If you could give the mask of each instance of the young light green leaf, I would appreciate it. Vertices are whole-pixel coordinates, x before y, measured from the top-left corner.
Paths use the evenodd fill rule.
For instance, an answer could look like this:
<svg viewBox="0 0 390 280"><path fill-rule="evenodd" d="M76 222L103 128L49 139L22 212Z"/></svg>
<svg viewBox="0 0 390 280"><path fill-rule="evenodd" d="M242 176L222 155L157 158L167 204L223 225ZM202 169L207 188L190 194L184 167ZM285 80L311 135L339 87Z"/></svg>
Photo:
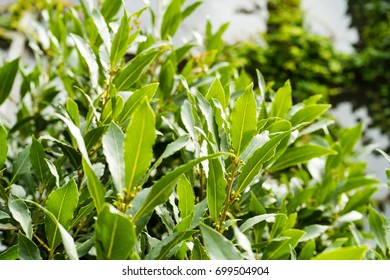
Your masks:
<svg viewBox="0 0 390 280"><path fill-rule="evenodd" d="M220 215L225 199L226 180L224 174L225 174L223 166L219 158L209 160L209 169L207 181L207 198L210 215L213 220L218 223Z"/></svg>
<svg viewBox="0 0 390 280"><path fill-rule="evenodd" d="M203 3L202 1L198 1L194 3L185 8L182 13L182 20L183 20L192 14L197 8L197 7Z"/></svg>
<svg viewBox="0 0 390 280"><path fill-rule="evenodd" d="M87 177L87 182L88 190L94 202L97 212L100 213L104 204L105 198L105 190L103 185L97 177L90 165L86 162L84 158L82 160L83 170Z"/></svg>
<svg viewBox="0 0 390 280"><path fill-rule="evenodd" d="M9 247L9 248L1 253L0 254L0 260L14 260L18 259L19 255L18 251L18 245L16 245Z"/></svg>
<svg viewBox="0 0 390 280"><path fill-rule="evenodd" d="M147 171L153 157L153 146L156 138L155 125L156 121L154 111L150 106L146 99L145 99L134 114L128 127L127 128L124 140L124 150L125 184L127 191L131 191L140 181Z"/></svg>
<svg viewBox="0 0 390 280"><path fill-rule="evenodd" d="M363 127L362 123L359 123L359 124L353 127L347 128L340 130L339 135L339 140L340 144L343 149L345 154L351 153L359 140L360 139L363 132Z"/></svg>
<svg viewBox="0 0 390 280"><path fill-rule="evenodd" d="M105 204L98 216L95 228L95 244L98 259L113 260L124 260L128 258L136 243L135 227L127 216L117 210L112 206L108 204Z"/></svg>
<svg viewBox="0 0 390 280"><path fill-rule="evenodd" d="M58 223L48 216L45 217L45 223L46 235L48 240L48 244L52 250L55 250L58 245L60 244L61 240L58 224L59 223L66 229L68 229L70 225L73 218L73 215L78 203L78 191L77 186L74 180L72 179L64 186L52 192L48 197L46 204L46 209L52 213L55 217Z"/></svg>
<svg viewBox="0 0 390 280"><path fill-rule="evenodd" d="M14 219L19 222L27 237L31 240L33 232L32 226L32 222L31 215L30 211L24 201L22 200L18 197L12 194L10 194L8 202L8 206L11 213Z"/></svg>
<svg viewBox="0 0 390 280"><path fill-rule="evenodd" d="M389 248L390 244L387 244L386 235L387 235L386 230L387 224L385 218L380 214L372 207L369 207L368 215L368 219L370 230L370 231L373 235L377 244L384 254L386 253L386 249Z"/></svg>
<svg viewBox="0 0 390 280"><path fill-rule="evenodd" d="M148 100L151 100L154 95L155 94L159 84L157 83L153 83L145 86L135 91L126 101L124 105L123 109L121 113L118 117L118 123L120 124L124 122L129 119L134 112L142 102L146 96Z"/></svg>
<svg viewBox="0 0 390 280"><path fill-rule="evenodd" d="M103 152L106 158L108 165L112 178L114 185L118 194L122 195L125 187L124 160L124 134L120 128L114 123L111 123L106 133L103 137L102 141L103 147Z"/></svg>
<svg viewBox="0 0 390 280"><path fill-rule="evenodd" d="M298 257L299 260L310 260L313 256L315 251L316 245L316 243L314 239L312 239L306 243L303 247Z"/></svg>
<svg viewBox="0 0 390 280"><path fill-rule="evenodd" d="M30 151L30 158L31 164L40 182L47 182L50 177L49 168L45 160L45 155L44 150L40 142L39 142L33 137L31 146Z"/></svg>
<svg viewBox="0 0 390 280"><path fill-rule="evenodd" d="M308 144L303 146L297 147L293 147L288 149L269 169L271 172L284 169L296 165L306 163L313 158L317 158L328 155L334 155L338 153L333 150L328 149L321 146L317 145Z"/></svg>
<svg viewBox="0 0 390 280"><path fill-rule="evenodd" d="M112 42L112 46L110 52L110 59L111 67L114 68L117 64L120 59L124 56L127 50L128 46L129 37L130 31L130 25L128 16L125 8L124 11L118 30L115 34Z"/></svg>
<svg viewBox="0 0 390 280"><path fill-rule="evenodd" d="M26 199L22 201L32 204L38 208L39 208L56 223L59 229L64 247L69 259L74 260L78 260L77 250L74 241L72 237L58 221L54 215L44 207L35 201L27 200Z"/></svg>
<svg viewBox="0 0 390 280"><path fill-rule="evenodd" d="M273 137L253 153L253 154L248 160L242 168L242 172L238 177L237 189L239 193L244 190L254 179L259 173L264 163L271 159L274 154L276 149L281 141L291 133L288 130L287 132L283 132L278 135Z"/></svg>
<svg viewBox="0 0 390 280"><path fill-rule="evenodd" d="M192 186L188 179L187 179L185 175L182 175L179 180L177 186L177 192L179 199L178 207L180 211L180 215L182 219L190 215L193 213L195 206L195 198Z"/></svg>
<svg viewBox="0 0 390 280"><path fill-rule="evenodd" d="M168 173L156 182L152 186L148 195L144 201L142 206L136 213L133 218L134 221L136 221L149 213L153 211L156 206L163 203L167 201L173 190L180 176L191 169L196 165L205 160L218 157L227 154L220 152L222 153L217 153L195 159L179 167Z"/></svg>
<svg viewBox="0 0 390 280"><path fill-rule="evenodd" d="M151 250L145 257L146 260L164 260L167 255L171 254L171 250L172 250L178 245L182 242L189 239L193 234L197 232L198 231L186 231L184 232L175 232L171 234L158 243L158 245Z"/></svg>
<svg viewBox="0 0 390 280"><path fill-rule="evenodd" d="M227 239L220 233L213 229L208 226L201 224L200 227L202 235L204 242L205 248L211 260L241 260L242 258L241 254L231 241Z"/></svg>
<svg viewBox="0 0 390 280"><path fill-rule="evenodd" d="M332 106L327 104L325 105L308 105L303 108L297 112L292 116L290 121L293 127L294 126L295 126L302 123L312 122L325 113L325 112Z"/></svg>
<svg viewBox="0 0 390 280"><path fill-rule="evenodd" d="M355 247L349 246L351 247L345 247L339 248L329 251L318 254L313 260L363 260L368 248L367 246L361 246Z"/></svg>
<svg viewBox="0 0 390 280"><path fill-rule="evenodd" d="M257 77L258 81L258 85L260 90L260 96L261 94L263 101L265 97L265 91L266 87L265 80L261 72L257 69L256 70Z"/></svg>
<svg viewBox="0 0 390 280"><path fill-rule="evenodd" d="M79 115L79 109L77 104L73 99L69 98L68 97L66 104L66 110L68 113L73 123L78 127L80 126Z"/></svg>
<svg viewBox="0 0 390 280"><path fill-rule="evenodd" d="M278 117L282 118L285 117L290 110L292 106L291 87L290 82L291 81L287 80L283 87L279 88L277 92L273 103L271 109L270 113L270 117Z"/></svg>
<svg viewBox="0 0 390 280"><path fill-rule="evenodd" d="M124 2L121 0L105 0L102 5L101 12L107 22L110 22L112 19L119 11L123 6L122 3Z"/></svg>
<svg viewBox="0 0 390 280"><path fill-rule="evenodd" d="M299 242L301 238L305 233L306 232L299 230L295 229L291 229L284 232L283 233L283 237L287 237L285 238L277 241L273 241L265 248L262 259L267 260L276 260L283 259L290 255L290 247L295 248Z"/></svg>
<svg viewBox="0 0 390 280"><path fill-rule="evenodd" d="M38 249L38 248L35 243L28 238L20 232L18 234L18 251L19 259L22 260L42 260L42 258Z"/></svg>
<svg viewBox="0 0 390 280"><path fill-rule="evenodd" d="M300 240L300 242L303 242L308 241L312 239L314 239L320 236L326 231L329 229L329 226L314 224L312 225L307 226L302 230L306 233L305 234Z"/></svg>
<svg viewBox="0 0 390 280"><path fill-rule="evenodd" d="M164 40L168 39L168 36L173 36L177 30L182 19L181 16L181 10L182 0L172 0L166 9L161 26L161 38Z"/></svg>
<svg viewBox="0 0 390 280"><path fill-rule="evenodd" d="M137 82L145 68L159 55L160 51L158 50L153 50L138 55L124 68L120 74L115 77L113 81L118 91L122 91L129 90L133 84Z"/></svg>
<svg viewBox="0 0 390 280"><path fill-rule="evenodd" d="M8 147L6 139L7 136L5 128L0 124L0 169L4 164L7 158Z"/></svg>
<svg viewBox="0 0 390 280"><path fill-rule="evenodd" d="M91 83L94 88L97 88L98 84L98 69L99 69L96 58L94 54L90 48L85 40L79 36L75 34L70 34L73 39L80 54L84 59L88 66L90 75L90 79Z"/></svg>
<svg viewBox="0 0 390 280"><path fill-rule="evenodd" d="M111 37L110 35L108 26L103 15L97 9L93 9L92 14L93 23L94 23L99 34L102 40L107 53L111 51Z"/></svg>
<svg viewBox="0 0 390 280"><path fill-rule="evenodd" d="M256 115L256 101L254 96L253 87L253 83L246 88L245 93L238 98L234 106L231 116L231 135L232 145L236 155L239 156L245 149L248 145L252 139L255 133L257 128Z"/></svg>
<svg viewBox="0 0 390 280"><path fill-rule="evenodd" d="M205 97L211 103L213 98L218 100L223 107L224 108L226 108L227 104L227 103L225 100L225 92L221 83L219 79L217 77L211 85Z"/></svg>
<svg viewBox="0 0 390 280"><path fill-rule="evenodd" d="M18 58L14 60L3 64L0 68L0 105L6 100L10 93L19 67L19 58Z"/></svg>

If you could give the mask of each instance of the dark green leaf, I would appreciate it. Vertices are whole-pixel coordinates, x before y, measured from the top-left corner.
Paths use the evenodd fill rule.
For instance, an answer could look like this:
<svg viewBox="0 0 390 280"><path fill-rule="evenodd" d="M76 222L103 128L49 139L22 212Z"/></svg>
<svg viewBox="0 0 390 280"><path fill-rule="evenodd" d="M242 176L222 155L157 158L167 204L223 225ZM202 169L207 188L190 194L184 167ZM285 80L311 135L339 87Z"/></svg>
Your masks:
<svg viewBox="0 0 390 280"><path fill-rule="evenodd" d="M238 98L234 106L233 110L231 114L231 135L232 145L236 155L239 156L245 149L248 145L252 139L256 131L257 127L256 107L256 103L253 90L253 84L249 85L245 92L245 93Z"/></svg>
<svg viewBox="0 0 390 280"><path fill-rule="evenodd" d="M0 122L0 168L3 166L7 158L8 147L6 139L7 137L6 131Z"/></svg>
<svg viewBox="0 0 390 280"><path fill-rule="evenodd" d="M191 253L191 260L208 260L210 259L207 254L204 247L203 247L198 238L195 238L194 241L194 246Z"/></svg>
<svg viewBox="0 0 390 280"><path fill-rule="evenodd" d="M32 222L31 215L30 211L24 201L22 200L18 197L12 194L10 194L8 202L8 206L11 213L14 219L19 222L27 237L31 240L33 232L32 226Z"/></svg>
<svg viewBox="0 0 390 280"><path fill-rule="evenodd" d="M14 60L6 63L1 67L0 68L0 105L6 100L10 93L17 73L18 72L19 62L19 58L18 58Z"/></svg>
<svg viewBox="0 0 390 280"><path fill-rule="evenodd" d="M334 151L317 145L308 144L303 146L297 147L293 147L287 150L269 169L271 172L284 169L288 167L294 166L299 164L306 163L313 158L317 158L328 155L333 155L338 154Z"/></svg>
<svg viewBox="0 0 390 280"><path fill-rule="evenodd" d="M153 110L150 106L146 99L143 102L134 114L128 127L127 128L124 140L124 151L125 183L126 189L129 193L138 184L149 168L153 155L153 146L156 138L155 125L155 115Z"/></svg>
<svg viewBox="0 0 390 280"><path fill-rule="evenodd" d="M232 242L227 239L220 233L213 229L208 226L201 224L200 227L205 247L210 259L215 260L241 260L242 257L238 249L234 246Z"/></svg>
<svg viewBox="0 0 390 280"><path fill-rule="evenodd" d="M19 231L18 238L18 251L19 259L22 260L42 260L42 258L39 251L37 246L28 238L20 232Z"/></svg>
<svg viewBox="0 0 390 280"><path fill-rule="evenodd" d="M276 216L280 214L263 214L261 215L255 216L248 219L239 227L240 231L244 233L248 230L252 228L257 224L264 221L269 218Z"/></svg>
<svg viewBox="0 0 390 280"><path fill-rule="evenodd" d="M124 260L128 258L136 243L135 227L127 216L117 210L112 206L108 204L105 204L97 218L95 232L95 243L98 259L113 260Z"/></svg>
<svg viewBox="0 0 390 280"><path fill-rule="evenodd" d="M29 156L30 146L28 146L22 150L18 155L13 164L13 173L12 171L13 176L10 183L9 184L10 186L22 175L30 172L30 167L31 165L29 160Z"/></svg>
<svg viewBox="0 0 390 280"><path fill-rule="evenodd" d="M277 241L273 241L268 245L264 251L262 259L267 260L273 260L284 259L290 255L290 247L295 248L301 238L305 233L303 231L295 229L284 231L283 236L287 238Z"/></svg>
<svg viewBox="0 0 390 280"><path fill-rule="evenodd" d="M107 22L111 21L113 17L117 14L122 7L122 0L105 0L102 5L101 12Z"/></svg>
<svg viewBox="0 0 390 280"><path fill-rule="evenodd" d="M73 218L73 215L78 203L78 191L77 186L74 180L70 180L66 185L52 192L48 197L46 204L46 209L52 213L55 217L58 222L57 224L51 217L45 217L45 221L46 235L48 240L48 244L52 250L55 250L58 245L60 244L61 240L58 224L59 223L66 229L68 229L70 225Z"/></svg>
<svg viewBox="0 0 390 280"><path fill-rule="evenodd" d="M31 164L40 182L46 182L51 178L47 176L51 173L49 173L49 168L45 160L45 155L44 150L40 142L39 142L33 137L31 146L30 151L30 158Z"/></svg>
<svg viewBox="0 0 390 280"><path fill-rule="evenodd" d="M209 169L207 181L207 198L210 215L213 220L218 223L220 215L225 199L226 179L225 180L224 168L219 158L209 160Z"/></svg>
<svg viewBox="0 0 390 280"><path fill-rule="evenodd" d="M117 193L123 196L123 192L125 188L124 159L124 134L120 128L114 123L111 123L106 133L103 137L102 144L103 142L103 152L106 158L113 182L116 189Z"/></svg>

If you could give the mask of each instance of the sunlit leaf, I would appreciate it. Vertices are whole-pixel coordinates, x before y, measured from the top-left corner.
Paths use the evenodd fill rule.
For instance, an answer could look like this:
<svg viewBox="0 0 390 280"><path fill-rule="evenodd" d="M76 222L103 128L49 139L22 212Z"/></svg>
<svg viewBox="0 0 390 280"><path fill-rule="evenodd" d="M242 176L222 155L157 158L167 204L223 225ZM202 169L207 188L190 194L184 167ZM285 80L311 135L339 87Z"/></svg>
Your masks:
<svg viewBox="0 0 390 280"><path fill-rule="evenodd" d="M364 258L366 251L367 253L368 247L366 246L360 246L358 247L348 247L338 248L327 252L323 252L319 254L315 257L312 259L317 260L361 260Z"/></svg>
<svg viewBox="0 0 390 280"><path fill-rule="evenodd" d="M18 58L14 60L3 64L0 68L0 105L5 101L11 92L12 87L19 67L19 58Z"/></svg>
<svg viewBox="0 0 390 280"><path fill-rule="evenodd" d="M115 67L118 62L125 54L128 47L129 36L130 32L130 26L129 19L127 15L126 10L124 10L118 31L115 34L112 42L112 46L110 52L110 59L111 67Z"/></svg>
<svg viewBox="0 0 390 280"><path fill-rule="evenodd" d="M292 106L291 87L290 83L288 80L284 85L283 87L279 88L277 92L271 108L270 115L272 117L280 117L282 118L286 116Z"/></svg>
<svg viewBox="0 0 390 280"><path fill-rule="evenodd" d="M191 184L187 178L184 175L180 177L180 178L177 185L177 193L179 198L179 202L178 206L180 211L180 215L183 219L184 218L190 215L193 213L195 206L195 198Z"/></svg>
<svg viewBox="0 0 390 280"><path fill-rule="evenodd" d="M90 196L91 196L93 200L98 213L101 211L104 204L105 198L105 190L103 185L94 172L88 163L83 159L82 160L83 169L87 177L87 184Z"/></svg>

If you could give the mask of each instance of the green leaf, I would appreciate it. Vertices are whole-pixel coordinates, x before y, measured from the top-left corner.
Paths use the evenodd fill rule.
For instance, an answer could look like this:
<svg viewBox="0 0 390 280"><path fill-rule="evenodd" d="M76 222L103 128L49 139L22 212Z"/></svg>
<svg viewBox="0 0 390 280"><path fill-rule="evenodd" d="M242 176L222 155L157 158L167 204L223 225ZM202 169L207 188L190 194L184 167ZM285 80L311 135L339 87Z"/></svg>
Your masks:
<svg viewBox="0 0 390 280"><path fill-rule="evenodd" d="M283 233L283 237L287 237L279 241L272 241L265 249L263 254L262 259L267 260L275 260L284 259L288 256L290 255L290 247L295 248L299 242L301 238L305 233L306 232L299 230L295 229L291 229L284 232Z"/></svg>
<svg viewBox="0 0 390 280"><path fill-rule="evenodd" d="M380 149L375 149L382 154L389 163L390 163L390 156L382 150Z"/></svg>
<svg viewBox="0 0 390 280"><path fill-rule="evenodd" d="M94 172L90 166L85 160L86 159L82 159L83 170L87 177L87 184L89 193L93 200L97 211L99 213L101 211L105 201L105 188L97 177Z"/></svg>
<svg viewBox="0 0 390 280"><path fill-rule="evenodd" d="M218 223L220 215L225 199L226 180L224 174L224 168L219 158L209 160L209 169L207 181L207 198L210 215L213 220Z"/></svg>
<svg viewBox="0 0 390 280"><path fill-rule="evenodd" d="M8 219L11 217L5 212L0 210L0 221L4 219Z"/></svg>
<svg viewBox="0 0 390 280"><path fill-rule="evenodd" d="M367 187L360 191L355 193L349 200L342 211L341 210L340 214L344 214L367 204L370 200L372 195L377 191L377 187Z"/></svg>
<svg viewBox="0 0 390 280"><path fill-rule="evenodd" d="M227 103L225 100L225 92L221 83L219 79L217 77L211 85L205 97L211 103L213 98L217 100L222 104L223 108L226 108L227 104Z"/></svg>
<svg viewBox="0 0 390 280"><path fill-rule="evenodd" d="M19 67L19 58L18 58L14 60L6 63L5 62L1 68L0 66L0 105L6 100L10 93Z"/></svg>
<svg viewBox="0 0 390 280"><path fill-rule="evenodd" d="M174 78L176 70L175 66L173 64L172 60L168 59L165 63L163 63L159 76L160 88L164 100L165 99L166 100L170 98L174 84Z"/></svg>
<svg viewBox="0 0 390 280"><path fill-rule="evenodd" d="M19 256L18 249L18 245L15 245L8 248L8 249L1 253L0 254L0 260L16 260Z"/></svg>
<svg viewBox="0 0 390 280"><path fill-rule="evenodd" d="M205 160L218 157L226 154L224 153L217 153L195 159L179 167L168 173L156 182L151 188L142 206L136 213L133 218L134 221L136 221L149 213L153 211L156 206L163 203L167 201L173 190L180 176L191 169L196 165Z"/></svg>
<svg viewBox="0 0 390 280"><path fill-rule="evenodd" d="M387 244L387 242L386 238L387 234L386 230L387 224L385 218L376 211L373 207L369 207L368 215L368 219L370 230L374 237L376 242L384 254L386 254L386 250L389 246L390 244Z"/></svg>
<svg viewBox="0 0 390 280"><path fill-rule="evenodd" d="M82 207L78 210L77 215L73 220L70 226L70 228L74 227L75 226L85 217L89 215L93 211L95 207L93 202L91 202L85 206Z"/></svg>
<svg viewBox="0 0 390 280"><path fill-rule="evenodd" d="M355 146L361 137L361 136L363 132L363 127L362 123L359 123L359 124L353 127L340 130L339 135L339 140L340 144L344 151L344 154L348 154L352 152Z"/></svg>
<svg viewBox="0 0 390 280"><path fill-rule="evenodd" d="M182 175L179 180L177 186L177 192L179 200L178 207L180 211L180 215L182 219L192 214L194 210L195 206L195 196L191 184L187 178L183 175Z"/></svg>
<svg viewBox="0 0 390 280"><path fill-rule="evenodd" d="M313 158L317 158L328 155L333 155L338 154L333 150L331 150L318 145L307 144L303 146L290 148L268 169L272 172L283 169L300 164L306 163Z"/></svg>
<svg viewBox="0 0 390 280"><path fill-rule="evenodd" d="M76 184L74 180L72 179L64 186L52 192L48 197L46 204L46 209L52 213L55 217L58 223L48 216L45 217L45 221L46 235L48 240L48 244L52 250L55 250L58 245L60 244L61 240L58 224L59 223L66 229L68 229L70 225L73 218L73 215L78 203L78 189Z"/></svg>
<svg viewBox="0 0 390 280"><path fill-rule="evenodd" d="M231 137L232 145L236 155L239 156L245 149L252 139L255 133L257 128L256 107L256 103L253 90L253 83L246 88L245 93L238 98L235 104L231 114Z"/></svg>
<svg viewBox="0 0 390 280"><path fill-rule="evenodd" d="M192 107L191 103L187 100L185 100L182 105L181 108L180 114L182 122L183 122L184 126L192 138L193 139L197 139L198 135L197 137L198 134L195 128L195 119L193 114Z"/></svg>
<svg viewBox="0 0 390 280"><path fill-rule="evenodd" d="M245 189L255 178L260 172L262 168L264 163L272 158L275 153L275 151L279 144L285 137L289 136L290 132L289 131L283 132L267 141L264 145L257 149L244 165L241 173L238 177L237 190L239 193Z"/></svg>
<svg viewBox="0 0 390 280"><path fill-rule="evenodd" d="M124 151L125 183L126 189L129 193L138 184L149 168L153 155L153 146L156 138L155 125L155 115L153 110L150 106L146 99L145 99L133 116L129 125L127 128L124 140Z"/></svg>
<svg viewBox="0 0 390 280"><path fill-rule="evenodd" d="M195 238L194 240L194 244L193 248L191 252L191 260L208 260L210 259L207 254L204 247L203 247L198 238Z"/></svg>
<svg viewBox="0 0 390 280"><path fill-rule="evenodd" d="M290 121L293 127L299 124L308 122L312 122L325 113L325 112L332 106L327 104L325 105L308 105L303 108L297 112L292 116Z"/></svg>
<svg viewBox="0 0 390 280"><path fill-rule="evenodd" d="M38 249L38 248L34 242L33 242L28 238L20 232L18 234L18 251L19 259L22 260L42 260L42 258Z"/></svg>
<svg viewBox="0 0 390 280"><path fill-rule="evenodd" d="M116 87L117 91L124 91L130 89L133 84L137 82L140 77L142 73L155 58L159 55L160 51L158 50L152 50L138 55L123 69L121 73L114 78L113 82Z"/></svg>
<svg viewBox="0 0 390 280"><path fill-rule="evenodd" d="M118 117L118 123L122 123L129 119L137 108L141 104L145 97L149 100L151 100L155 93L157 89L159 84L157 83L153 83L145 86L135 91L126 101L124 105L123 109L121 113Z"/></svg>
<svg viewBox="0 0 390 280"><path fill-rule="evenodd" d="M93 9L92 14L92 16L93 22L100 36L107 51L108 52L112 51L111 50L112 43L111 42L111 37L110 35L108 26L104 17L97 9Z"/></svg>
<svg viewBox="0 0 390 280"><path fill-rule="evenodd" d="M0 168L3 166L7 158L8 147L6 139L7 138L7 134L5 128L0 124Z"/></svg>
<svg viewBox="0 0 390 280"><path fill-rule="evenodd" d="M211 105L200 92L196 91L196 97L198 101L199 108L204 119L205 119L208 131L211 136L210 141L212 138L212 142L215 144L217 140L218 133L217 132L216 126L213 109Z"/></svg>
<svg viewBox="0 0 390 280"><path fill-rule="evenodd" d="M182 13L182 20L183 20L192 14L197 8L197 7L203 3L202 1L198 1L194 3L185 8Z"/></svg>
<svg viewBox="0 0 390 280"><path fill-rule="evenodd" d="M315 224L307 226L302 230L306 233L305 234L301 239L300 242L308 241L312 239L314 239L320 236L326 231L328 230L329 226Z"/></svg>
<svg viewBox="0 0 390 280"><path fill-rule="evenodd" d="M282 118L285 117L290 110L292 106L291 87L290 82L291 81L287 80L283 87L279 88L275 96L275 98L272 104L271 110L270 113L270 117L278 117Z"/></svg>
<svg viewBox="0 0 390 280"><path fill-rule="evenodd" d="M244 233L250 229L257 224L264 221L269 218L274 217L281 214L261 214L263 215L258 215L247 219L239 228L242 233Z"/></svg>
<svg viewBox="0 0 390 280"><path fill-rule="evenodd" d="M69 98L68 97L66 104L66 109L73 123L78 127L80 126L79 115L79 109L77 104L73 99Z"/></svg>
<svg viewBox="0 0 390 280"><path fill-rule="evenodd" d="M113 260L124 260L128 258L136 243L135 227L127 216L117 210L112 206L108 204L105 204L97 219L95 229L95 244L98 259Z"/></svg>
<svg viewBox="0 0 390 280"><path fill-rule="evenodd" d="M316 243L314 239L312 239L306 243L303 247L299 255L298 259L301 260L309 260L312 258L315 251L316 245Z"/></svg>
<svg viewBox="0 0 390 280"><path fill-rule="evenodd" d="M124 56L127 50L128 46L129 37L130 31L130 24L128 16L125 8L124 11L118 30L115 34L112 42L112 46L110 52L110 59L111 67L114 68L117 64L120 59Z"/></svg>
<svg viewBox="0 0 390 280"><path fill-rule="evenodd" d="M369 247L365 246L354 247L350 246L352 247L347 247L339 248L329 251L320 253L314 258L312 259L317 260L363 260L366 253Z"/></svg>
<svg viewBox="0 0 390 280"><path fill-rule="evenodd" d="M45 160L45 155L44 150L40 142L38 142L33 136L30 151L30 158L31 164L40 182L46 182L51 178L47 176L51 173L49 173L49 168Z"/></svg>
<svg viewBox="0 0 390 280"><path fill-rule="evenodd" d="M171 254L171 250L175 249L176 245L177 246L184 241L189 239L196 231L187 231L183 232L175 232L169 235L159 242L156 247L155 247L145 256L145 260L162 260L164 259Z"/></svg>
<svg viewBox="0 0 390 280"><path fill-rule="evenodd" d="M84 59L88 66L90 76L90 80L93 87L96 88L98 87L98 71L99 69L96 58L94 54L90 48L85 40L79 36L75 34L70 34L73 39L80 54Z"/></svg>
<svg viewBox="0 0 390 280"><path fill-rule="evenodd" d="M13 176L9 185L10 186L22 175L26 173L29 173L30 171L31 164L29 160L29 156L30 146L27 146L20 152L13 163L13 173L12 171Z"/></svg>
<svg viewBox="0 0 390 280"><path fill-rule="evenodd" d="M173 36L177 30L179 26L182 19L181 9L182 1L183 0L172 0L169 5L166 9L162 22L161 27L161 36L162 40L164 40L168 39L168 36Z"/></svg>
<svg viewBox="0 0 390 280"><path fill-rule="evenodd" d="M114 123L111 123L106 133L103 137L102 143L103 145L103 152L106 158L108 165L112 178L114 185L118 194L123 195L124 190L125 186L124 161L124 134L120 128Z"/></svg>
<svg viewBox="0 0 390 280"><path fill-rule="evenodd" d="M122 7L122 0L105 0L102 5L101 12L107 22L111 21L113 17L117 14Z"/></svg>
<svg viewBox="0 0 390 280"><path fill-rule="evenodd" d="M19 222L27 237L31 240L33 232L32 226L32 222L31 215L30 211L24 201L22 200L18 197L12 194L10 194L8 202L8 206L11 213L14 219Z"/></svg>
<svg viewBox="0 0 390 280"><path fill-rule="evenodd" d="M232 242L227 239L220 233L213 229L208 226L201 224L200 227L205 247L210 259L215 260L241 260L242 257L238 249L234 246Z"/></svg>

